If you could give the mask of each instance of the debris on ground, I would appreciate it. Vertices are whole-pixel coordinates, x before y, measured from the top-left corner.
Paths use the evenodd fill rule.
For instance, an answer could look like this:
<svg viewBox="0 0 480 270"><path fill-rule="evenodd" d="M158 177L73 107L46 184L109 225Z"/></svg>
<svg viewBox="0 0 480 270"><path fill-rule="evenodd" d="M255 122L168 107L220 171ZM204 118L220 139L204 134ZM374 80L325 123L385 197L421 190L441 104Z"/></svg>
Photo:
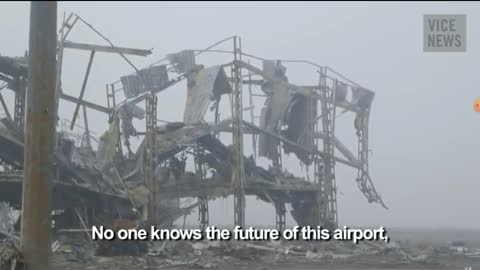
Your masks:
<svg viewBox="0 0 480 270"><path fill-rule="evenodd" d="M436 269L449 265L439 261L447 261L450 257L459 255L445 248L442 253L436 248L422 249L411 246L406 246L396 242L385 243L381 242L361 242L357 244L340 241L317 242L307 241L303 242L273 241L269 242L229 241L161 241L148 243L148 251L137 256L126 255L102 256L94 255L94 246L101 244L100 242L83 242L77 238L75 241L56 240L53 245L54 249L53 255L55 266L67 266L72 269L93 269L97 265L101 265L100 269L130 269L134 268L155 269L231 269L228 267L235 267L240 268L250 266L272 267L291 264L375 266L432 267ZM18 259L18 252L13 245L4 244L0 248L0 255L3 265L14 258ZM480 249L474 249L469 253L464 253L464 257L479 257ZM11 268L0 268L2 270Z"/></svg>

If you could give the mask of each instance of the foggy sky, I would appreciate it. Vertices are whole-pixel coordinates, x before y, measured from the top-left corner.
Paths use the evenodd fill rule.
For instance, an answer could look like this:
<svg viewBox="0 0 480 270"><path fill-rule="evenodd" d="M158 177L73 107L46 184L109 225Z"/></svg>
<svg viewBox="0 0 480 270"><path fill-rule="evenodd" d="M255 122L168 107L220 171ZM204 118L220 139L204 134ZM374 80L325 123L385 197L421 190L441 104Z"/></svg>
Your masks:
<svg viewBox="0 0 480 270"><path fill-rule="evenodd" d="M59 4L59 24L65 12L75 12L97 28L118 46L153 49L154 54L146 58L129 57L139 68L161 58L167 54L185 49L200 49L231 35L240 34L244 51L267 58L306 59L331 67L357 82L376 92L370 122L370 175L391 210L385 210L378 205L368 203L356 186L354 170L337 165L337 172L339 220L342 225L366 225L479 228L480 181L480 114L473 111L473 100L480 96L480 5L476 3L304 3L300 2L262 3L180 3L120 2L96 3L66 2ZM446 14L467 14L467 53L423 53L423 14ZM0 55L21 56L28 47L29 3L1 2L0 7ZM96 54L85 99L105 104L105 84L134 71L118 55ZM69 51L65 55L63 86L66 92L78 96L89 52ZM159 95L159 119L181 120L185 100L185 88L177 87ZM273 207L250 198L247 204L247 223L275 224ZM289 68L287 75L292 83L316 83L315 73L310 68ZM212 223L232 220L233 206L228 202L219 202L214 207ZM98 37L80 27L73 31L69 39L76 42L106 44ZM340 138L353 139L353 118L346 118L336 131ZM105 130L106 116L90 113L91 128L100 134ZM70 119L73 111L71 104L66 103L60 107L61 115Z"/></svg>

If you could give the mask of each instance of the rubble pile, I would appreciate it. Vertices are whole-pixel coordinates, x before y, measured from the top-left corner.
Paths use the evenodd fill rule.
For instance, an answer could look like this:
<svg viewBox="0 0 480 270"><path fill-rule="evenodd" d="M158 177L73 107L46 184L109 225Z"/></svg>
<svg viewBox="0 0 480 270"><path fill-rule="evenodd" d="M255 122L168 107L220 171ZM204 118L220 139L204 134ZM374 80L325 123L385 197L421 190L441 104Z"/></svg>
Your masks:
<svg viewBox="0 0 480 270"><path fill-rule="evenodd" d="M97 256L94 248L100 243L78 238L67 240L58 241L53 253L54 265L58 267L66 266L70 269L131 269L135 268L156 269L239 269L245 267L265 267L257 269L273 269L277 266L296 265L330 265L390 267L396 266L441 268L448 267L448 261L454 257L471 258L480 254L479 250L468 251L462 254L457 253L449 247L439 248L423 248L405 245L398 242L385 243L364 241L357 244L341 241L316 242L310 241L296 241L292 242L276 241L263 242L235 241L170 241L142 242L148 245L148 250L140 255L129 255Z"/></svg>
<svg viewBox="0 0 480 270"><path fill-rule="evenodd" d="M64 233L56 237L52 244L52 266L56 269L135 269L139 268L152 269L274 269L300 265L317 266L328 265L332 266L371 267L389 267L441 269L447 269L458 261L477 261L480 257L480 249L469 247L464 243L460 246L456 241L440 246L429 246L415 245L405 242L362 241L356 244L348 241L238 241L234 240L224 241L116 241L92 241L84 231L76 233ZM0 270L22 269L22 258L19 246L19 239L13 235L7 235L3 234L0 243ZM116 247L107 253L100 254L98 250L103 246Z"/></svg>
<svg viewBox="0 0 480 270"><path fill-rule="evenodd" d="M21 253L19 252L18 243L11 239L2 239L4 240L0 240L0 270L20 269L21 265L22 265L21 261L22 261Z"/></svg>

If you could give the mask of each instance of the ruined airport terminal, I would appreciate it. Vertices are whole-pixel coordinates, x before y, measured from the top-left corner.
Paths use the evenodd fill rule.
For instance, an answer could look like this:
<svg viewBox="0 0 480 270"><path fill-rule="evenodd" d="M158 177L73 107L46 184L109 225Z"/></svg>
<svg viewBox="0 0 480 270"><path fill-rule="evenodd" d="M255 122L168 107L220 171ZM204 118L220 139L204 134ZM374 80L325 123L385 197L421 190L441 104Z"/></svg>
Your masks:
<svg viewBox="0 0 480 270"><path fill-rule="evenodd" d="M233 35L198 49L180 48L144 67L136 66L131 59L151 57L152 50L132 48L127 44L116 45L114 37L99 30L101 26L91 24L79 14L71 13L65 15L57 32L55 87L56 108L62 103L75 109L73 115L58 115L55 120L56 131L50 181L52 238L52 257L62 257L61 267L75 269L105 263L105 269L135 269L137 264L146 269L232 269L265 260L264 264L309 262L310 266L327 262L357 263L362 257L366 265L380 262L387 265L441 265L432 256L451 252L411 249L394 242L334 243L280 243L199 242L123 243L117 241L91 242L92 225L114 229L135 228L150 225L169 229L188 216L196 215L197 226L203 230L212 225L222 225L209 222L209 203L219 198L233 197L231 225L245 227L256 224L246 219L246 212L257 206L248 203L246 196L252 196L273 206L275 228L282 232L287 226L287 215L298 225L334 229L338 227L336 167L343 166L355 172L355 177L344 181L357 186L370 207L388 208L374 182L369 171L369 123L372 108L375 104L375 91L351 80L325 63L315 63L307 59L268 59L254 53L241 36ZM0 55L0 200L1 270L18 268L22 261L19 245L24 181L24 144L29 131L25 127L28 106L29 52L21 56ZM117 81L105 81L104 102L85 99L90 75L96 59L104 54L116 55L132 68L132 74L118 74ZM62 72L67 68L67 51L73 54L83 50L89 52L88 63L75 72L83 81L75 95L63 88ZM171 106L183 107L183 121L170 121L158 113L158 102L167 91L180 91L186 92L186 100L171 100ZM350 132L356 139L356 146L350 147L337 136L336 122L351 114ZM311 69L311 84L305 85L289 74L289 68L299 64ZM70 38L78 27L83 27L104 41L101 45ZM93 115L107 115L103 130L93 131L89 122ZM281 162L287 158L299 167L293 170ZM8 92L14 95L13 103L3 97Z"/></svg>
<svg viewBox="0 0 480 270"><path fill-rule="evenodd" d="M185 50L168 54L163 61L142 69L132 74L119 74L119 81L106 83L107 104L98 104L83 99L95 54L115 53L127 60L131 55L147 57L152 52L147 50L79 43L67 39L77 24L86 23L79 15L72 14L66 20L60 31L58 47L58 102L68 102L76 108L72 119L58 119L58 127L52 208L59 213L57 227L67 229L83 220L86 226L98 224L99 220L115 220L134 207L146 219L158 225L168 225L194 208L198 208L201 226L208 226L208 201L217 197L233 195L235 199L235 225L245 226L245 195L254 195L275 206L277 228L285 228L286 203L292 206L291 213L298 225L337 227L337 201L335 185L335 165L342 164L358 171L358 177L354 179L369 202L379 203L385 207L370 178L368 168L368 123L374 92L362 87L329 68L308 61L270 60L242 52L241 37L235 36L223 40L203 50ZM2 119L1 140L2 171L0 180L1 199L20 210L21 199L23 154L23 128L25 113L25 96L28 67L25 57L1 57L1 68L4 91L15 91L15 104L3 104L6 117ZM64 50L87 50L91 52L82 87L77 97L62 93L61 70ZM185 108L183 122L165 123L157 120L157 99L172 86L186 80L187 101L174 101ZM358 139L358 149L348 149L335 135L335 122L341 113L355 113L355 121L351 126ZM287 67L291 62L298 62L318 71L315 85L296 85L293 78L288 78ZM96 139L90 132L85 114L89 109L110 115L106 131ZM293 155L306 167L306 175L292 175L282 165L282 156ZM224 54L225 63L213 66L205 66L197 59L213 54ZM230 114L219 115L220 102L230 103ZM272 163L267 167L257 166L256 157L267 157ZM231 42L231 51L215 51L216 45ZM134 150L130 145L130 138L140 136L141 144ZM261 108L254 108L252 99L263 99L265 105ZM191 205L179 206L181 198L195 198ZM214 122L204 121L204 115L210 112L214 114ZM247 145L255 150L253 155L245 156L244 149ZM143 120L143 126L136 127L131 123L134 118ZM222 133L231 134L231 143L222 141ZM84 134L71 134L75 126L81 126ZM192 171L185 167L189 159L196 165Z"/></svg>

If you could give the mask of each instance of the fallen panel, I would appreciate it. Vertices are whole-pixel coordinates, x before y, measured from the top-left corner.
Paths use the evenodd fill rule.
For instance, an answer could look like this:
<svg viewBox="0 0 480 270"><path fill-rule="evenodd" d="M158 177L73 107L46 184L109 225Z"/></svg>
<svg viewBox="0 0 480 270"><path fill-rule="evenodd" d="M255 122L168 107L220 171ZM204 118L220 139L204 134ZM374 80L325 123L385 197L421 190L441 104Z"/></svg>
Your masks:
<svg viewBox="0 0 480 270"><path fill-rule="evenodd" d="M188 82L187 98L184 115L184 120L185 124L192 124L199 123L203 118L211 101L215 100L219 100L221 95L227 93L231 93L232 89L224 70L221 66L214 66L212 67L204 68L197 71L194 75Z"/></svg>

